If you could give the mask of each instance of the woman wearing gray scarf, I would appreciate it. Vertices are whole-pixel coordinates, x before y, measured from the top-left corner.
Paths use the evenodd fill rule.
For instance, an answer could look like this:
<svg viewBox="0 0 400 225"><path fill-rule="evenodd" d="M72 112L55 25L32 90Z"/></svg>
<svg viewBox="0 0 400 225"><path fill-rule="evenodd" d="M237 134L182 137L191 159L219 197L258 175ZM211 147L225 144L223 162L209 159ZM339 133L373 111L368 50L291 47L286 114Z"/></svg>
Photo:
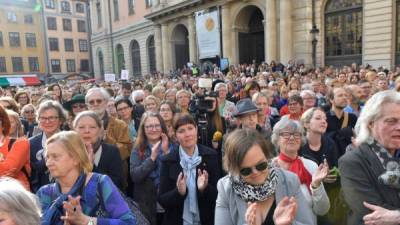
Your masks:
<svg viewBox="0 0 400 225"><path fill-rule="evenodd" d="M355 129L356 137L355 142L356 146L353 150L349 151L339 159L339 168L341 176L341 182L345 200L350 208L350 212L348 218L348 225L359 225L363 224L372 225L391 225L399 224L400 218L400 125L400 93L393 91L381 91L372 96L367 102L358 119Z"/></svg>
<svg viewBox="0 0 400 225"><path fill-rule="evenodd" d="M214 225L214 212L217 193L216 185L220 176L217 152L205 146L197 145L197 125L194 119L188 114L184 114L176 117L174 123L174 128L176 132L176 138L179 144L175 149L165 156L162 160L160 179L159 201L165 210L165 219L163 223L165 225L171 224L176 225Z"/></svg>

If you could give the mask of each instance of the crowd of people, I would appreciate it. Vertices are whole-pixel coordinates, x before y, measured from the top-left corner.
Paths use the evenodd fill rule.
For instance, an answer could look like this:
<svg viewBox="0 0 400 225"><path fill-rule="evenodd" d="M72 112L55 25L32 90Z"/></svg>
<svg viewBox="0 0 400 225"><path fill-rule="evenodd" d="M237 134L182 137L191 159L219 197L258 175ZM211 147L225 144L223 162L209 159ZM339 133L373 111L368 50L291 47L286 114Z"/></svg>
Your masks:
<svg viewBox="0 0 400 225"><path fill-rule="evenodd" d="M357 65L308 69L291 61L286 66L280 63L244 64L230 67L222 73L216 65L206 74L200 75L187 68L174 77L159 73L138 80L110 82L70 83L61 82L37 87L11 87L0 89L0 224L31 225L81 224L86 225L140 224L163 225L300 225L397 225L400 221L400 89L400 66L394 70ZM204 80L209 80L210 86L204 86Z"/></svg>

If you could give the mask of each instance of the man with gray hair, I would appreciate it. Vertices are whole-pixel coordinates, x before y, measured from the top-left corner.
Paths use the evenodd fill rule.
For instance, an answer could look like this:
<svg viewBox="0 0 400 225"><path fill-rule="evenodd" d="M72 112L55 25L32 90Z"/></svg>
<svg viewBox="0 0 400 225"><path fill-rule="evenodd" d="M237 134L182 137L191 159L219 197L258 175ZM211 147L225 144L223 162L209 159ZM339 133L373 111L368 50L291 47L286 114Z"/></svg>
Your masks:
<svg viewBox="0 0 400 225"><path fill-rule="evenodd" d="M349 151L339 159L339 167L344 198L350 209L348 220L348 224L354 225L363 224L399 224L400 216L400 152L400 93L393 91L382 91L372 96L367 102L365 106L366 110L362 111L355 127L356 138L355 141L356 146L354 150Z"/></svg>
<svg viewBox="0 0 400 225"><path fill-rule="evenodd" d="M139 128L140 123L141 119L142 116L145 111L143 104L144 98L145 98L145 94L143 90L134 90L131 95L131 99L133 106L134 117L135 123L135 129L138 130Z"/></svg>
<svg viewBox="0 0 400 225"><path fill-rule="evenodd" d="M96 113L103 122L103 126L105 131L105 134L103 138L104 142L118 147L122 161L124 162L124 170L125 182L124 187L126 187L126 183L128 178L128 167L127 160L129 160L132 145L129 137L129 133L128 126L122 121L118 119L109 116L106 110L108 101L110 97L107 91L103 88L92 88L88 90L85 99L88 109Z"/></svg>

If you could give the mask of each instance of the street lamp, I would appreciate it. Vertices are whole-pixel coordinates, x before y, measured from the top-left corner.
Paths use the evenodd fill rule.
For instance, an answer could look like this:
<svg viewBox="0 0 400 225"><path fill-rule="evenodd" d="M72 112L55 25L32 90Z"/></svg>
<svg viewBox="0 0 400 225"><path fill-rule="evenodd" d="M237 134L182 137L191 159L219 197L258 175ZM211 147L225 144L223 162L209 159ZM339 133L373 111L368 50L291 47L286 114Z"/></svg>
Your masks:
<svg viewBox="0 0 400 225"><path fill-rule="evenodd" d="M319 29L317 28L315 14L316 14L315 7L315 0L312 0L312 28L310 31L313 37L312 42L312 59L313 67L316 68L316 51L318 40L317 41L317 36L319 33Z"/></svg>

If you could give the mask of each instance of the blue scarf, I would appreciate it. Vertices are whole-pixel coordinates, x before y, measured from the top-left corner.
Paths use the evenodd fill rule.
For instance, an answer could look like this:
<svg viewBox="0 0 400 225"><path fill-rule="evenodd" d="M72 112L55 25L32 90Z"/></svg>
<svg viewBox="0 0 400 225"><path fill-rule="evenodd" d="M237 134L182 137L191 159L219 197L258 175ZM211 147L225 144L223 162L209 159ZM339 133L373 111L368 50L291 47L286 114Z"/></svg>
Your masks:
<svg viewBox="0 0 400 225"><path fill-rule="evenodd" d="M162 150L162 146L160 143L159 149L159 153L155 161L155 167L148 176L153 179L154 186L158 189L160 182L160 177L161 161L161 157L165 155L164 154ZM149 143L148 142L146 150L144 154L144 159L150 158L153 145L152 145ZM172 148L173 150L173 145L171 142L169 145L169 150L170 152Z"/></svg>
<svg viewBox="0 0 400 225"><path fill-rule="evenodd" d="M200 222L199 211L198 205L197 198L196 166L200 164L202 160L202 158L199 154L198 148L196 144L196 147L193 156L189 157L180 145L179 148L180 164L183 170L183 174L186 175L186 179L187 189L188 194L184 202L183 219L184 225L192 225Z"/></svg>
<svg viewBox="0 0 400 225"><path fill-rule="evenodd" d="M68 195L75 197L83 193L80 192L83 191L86 179L86 174L82 173L81 173L74 185L68 193L64 194L61 191L60 185L57 183L51 184L53 189L52 196L53 198L53 196L57 197L53 202L49 208L45 211L41 219L41 225L62 225L65 223L59 218L64 215L63 204L64 201L68 201Z"/></svg>

